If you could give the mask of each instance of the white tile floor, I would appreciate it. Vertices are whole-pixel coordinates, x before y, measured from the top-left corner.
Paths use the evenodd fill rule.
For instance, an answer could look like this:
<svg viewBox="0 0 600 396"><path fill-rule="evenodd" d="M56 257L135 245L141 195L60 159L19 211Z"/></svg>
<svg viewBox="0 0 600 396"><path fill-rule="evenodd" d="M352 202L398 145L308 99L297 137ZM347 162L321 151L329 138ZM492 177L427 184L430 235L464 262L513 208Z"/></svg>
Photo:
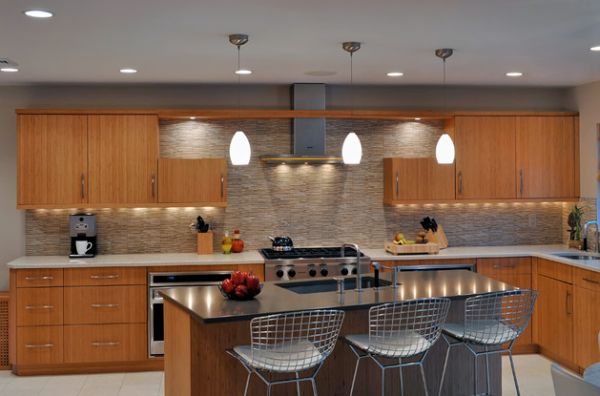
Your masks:
<svg viewBox="0 0 600 396"><path fill-rule="evenodd" d="M164 395L163 372L128 373L83 375L20 377L14 376L9 371L0 371L0 396L160 396ZM521 355L514 358L522 396L550 396L554 394L550 373L550 361L539 355ZM511 396L516 395L508 358L503 358L503 396Z"/></svg>

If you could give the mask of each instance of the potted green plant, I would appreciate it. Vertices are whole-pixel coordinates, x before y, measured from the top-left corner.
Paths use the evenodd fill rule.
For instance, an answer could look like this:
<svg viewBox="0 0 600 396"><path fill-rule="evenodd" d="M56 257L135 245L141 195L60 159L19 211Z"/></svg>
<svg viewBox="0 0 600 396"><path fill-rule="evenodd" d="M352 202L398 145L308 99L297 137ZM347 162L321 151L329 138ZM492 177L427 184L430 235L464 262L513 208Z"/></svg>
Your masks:
<svg viewBox="0 0 600 396"><path fill-rule="evenodd" d="M581 208L576 205L574 205L569 214L568 219L568 224L570 228L568 229L569 233L569 247L581 248L581 222L584 212L583 208Z"/></svg>

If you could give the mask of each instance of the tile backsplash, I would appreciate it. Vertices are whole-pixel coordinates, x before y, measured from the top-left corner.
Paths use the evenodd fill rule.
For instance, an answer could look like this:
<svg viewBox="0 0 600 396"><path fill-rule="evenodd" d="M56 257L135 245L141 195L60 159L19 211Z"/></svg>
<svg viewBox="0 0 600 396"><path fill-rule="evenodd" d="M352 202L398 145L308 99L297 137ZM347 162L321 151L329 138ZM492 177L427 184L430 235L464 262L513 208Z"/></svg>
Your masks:
<svg viewBox="0 0 600 396"><path fill-rule="evenodd" d="M102 209L90 211L97 214L99 254L114 254L150 252L195 252L196 240L188 225L200 214L212 225L216 233L215 244L216 249L223 230L239 228L248 248L254 249L270 245L267 235L289 234L298 246L334 244L353 241L364 247L379 248L398 229L410 236L420 228L419 221L423 216L433 216L444 227L451 246L561 243L565 239L566 215L572 203L517 203L439 204L383 206L383 158L392 156L415 157L429 157L434 155L436 142L442 132L439 123L357 120L327 120L327 152L339 155L344 137L350 130L358 133L363 145L363 162L356 166L326 165L268 165L260 162L259 155L291 152L291 121L275 120L161 122L161 156L182 158L227 157L229 141L236 130L244 130L253 146L251 165L238 167L228 166L228 207L223 208ZM68 215L76 210L31 210L26 212L26 255L63 255L68 253ZM583 200L587 213L595 215L595 200Z"/></svg>

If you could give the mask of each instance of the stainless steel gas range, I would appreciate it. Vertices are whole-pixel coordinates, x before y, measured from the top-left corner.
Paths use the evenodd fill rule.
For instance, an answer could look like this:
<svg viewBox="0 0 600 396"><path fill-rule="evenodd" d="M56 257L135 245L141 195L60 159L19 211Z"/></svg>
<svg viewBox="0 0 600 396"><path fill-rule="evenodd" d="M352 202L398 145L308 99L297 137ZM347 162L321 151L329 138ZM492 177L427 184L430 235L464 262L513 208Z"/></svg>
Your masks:
<svg viewBox="0 0 600 396"><path fill-rule="evenodd" d="M272 249L261 249L260 252L265 259L265 280L270 281L298 279L320 278L338 276L351 276L356 274L357 270L357 256L356 252L353 248L331 247L307 247L303 248L294 248L288 251L279 251ZM372 259L360 252L360 265L365 266L369 264Z"/></svg>

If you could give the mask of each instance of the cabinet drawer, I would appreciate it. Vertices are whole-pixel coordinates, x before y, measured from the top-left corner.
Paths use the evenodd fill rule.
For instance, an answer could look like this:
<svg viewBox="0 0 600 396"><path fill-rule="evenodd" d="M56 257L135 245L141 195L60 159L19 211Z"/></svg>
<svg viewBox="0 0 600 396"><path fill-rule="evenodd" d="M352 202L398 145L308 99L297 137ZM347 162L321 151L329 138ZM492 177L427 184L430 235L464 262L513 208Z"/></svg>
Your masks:
<svg viewBox="0 0 600 396"><path fill-rule="evenodd" d="M507 258L493 259L495 258L487 259L477 259L477 272L487 274L494 274L499 276L513 274L522 274L524 275L531 274L531 259L527 257L528 258Z"/></svg>
<svg viewBox="0 0 600 396"><path fill-rule="evenodd" d="M543 275L549 278L561 281L567 283L571 284L573 280L572 273L573 267L568 265L564 264L543 259L538 259L537 269L539 275Z"/></svg>
<svg viewBox="0 0 600 396"><path fill-rule="evenodd" d="M17 287L38 287L61 286L63 285L63 269L25 269L16 271Z"/></svg>
<svg viewBox="0 0 600 396"><path fill-rule="evenodd" d="M573 268L573 283L578 286L591 290L600 291L600 273L581 269L577 268Z"/></svg>
<svg viewBox="0 0 600 396"><path fill-rule="evenodd" d="M52 325L63 325L63 288L39 288L17 288L16 309L17 326Z"/></svg>
<svg viewBox="0 0 600 396"><path fill-rule="evenodd" d="M145 267L138 268L118 267L110 267L102 268L92 268L76 269L72 268L64 270L64 282L65 286L85 286L108 285L132 285L136 284L141 285L146 285L146 272Z"/></svg>
<svg viewBox="0 0 600 396"><path fill-rule="evenodd" d="M145 324L110 324L108 325L77 325L64 327L64 355L66 363L135 361L147 359L147 330Z"/></svg>
<svg viewBox="0 0 600 396"><path fill-rule="evenodd" d="M19 327L17 334L17 365L36 365L57 364L63 362L63 326L38 326L36 327Z"/></svg>
<svg viewBox="0 0 600 396"><path fill-rule="evenodd" d="M146 323L147 311L147 290L145 286L139 285L130 285L126 286L104 286L64 287L65 310L64 319L65 324L121 323Z"/></svg>

